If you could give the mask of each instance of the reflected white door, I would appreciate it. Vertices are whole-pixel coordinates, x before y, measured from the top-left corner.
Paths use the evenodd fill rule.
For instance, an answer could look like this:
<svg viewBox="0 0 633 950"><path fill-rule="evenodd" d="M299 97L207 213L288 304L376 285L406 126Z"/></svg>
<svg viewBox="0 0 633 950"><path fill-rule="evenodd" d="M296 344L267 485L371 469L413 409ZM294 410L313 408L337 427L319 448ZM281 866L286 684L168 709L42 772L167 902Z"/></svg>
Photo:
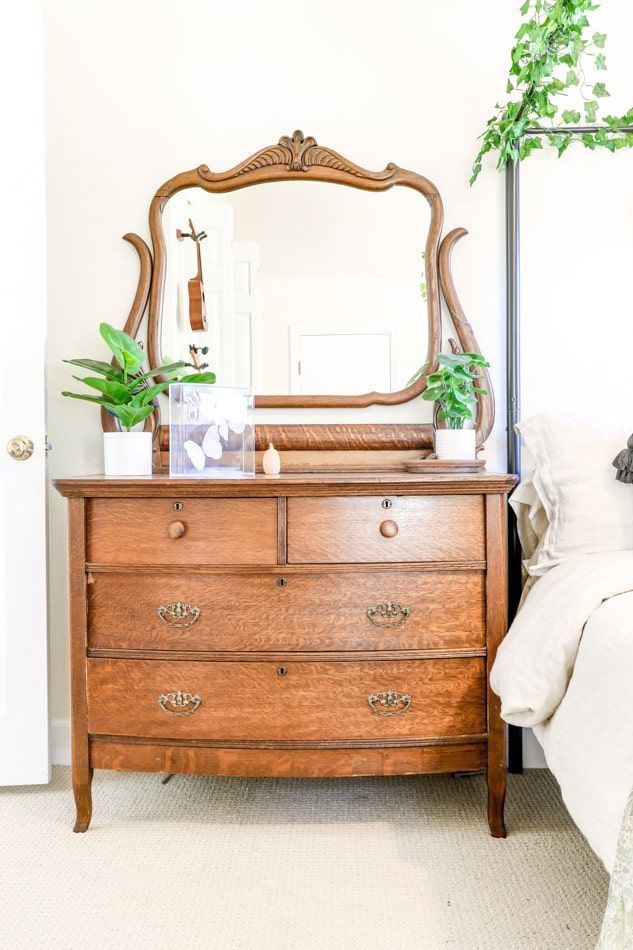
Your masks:
<svg viewBox="0 0 633 950"><path fill-rule="evenodd" d="M291 329L290 365L291 394L307 394L344 395L371 392L391 392L394 375L395 332L391 329L367 328L360 326L337 331L318 329Z"/></svg>
<svg viewBox="0 0 633 950"><path fill-rule="evenodd" d="M7 133L0 154L0 179L8 184L2 193L2 227L0 231L0 785L43 783L49 780L48 735L47 656L44 358L46 305L43 83L43 46L40 2L25 0L12 6L9 22L0 33L0 86L11 93L3 97L3 127ZM29 451L29 442L34 446L31 457L19 459Z"/></svg>
<svg viewBox="0 0 633 950"><path fill-rule="evenodd" d="M258 243L242 242L234 242L233 247L234 302L235 385L252 387L255 393L261 391L261 342L259 300L259 247Z"/></svg>

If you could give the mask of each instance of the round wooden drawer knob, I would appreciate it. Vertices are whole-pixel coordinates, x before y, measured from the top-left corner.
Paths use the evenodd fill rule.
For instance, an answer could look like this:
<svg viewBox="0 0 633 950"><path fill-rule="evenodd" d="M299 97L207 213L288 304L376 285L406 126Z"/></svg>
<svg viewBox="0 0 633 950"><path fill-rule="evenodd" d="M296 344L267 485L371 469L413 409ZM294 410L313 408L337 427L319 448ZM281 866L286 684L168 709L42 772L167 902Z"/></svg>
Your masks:
<svg viewBox="0 0 633 950"><path fill-rule="evenodd" d="M168 528L168 534L170 538L175 540L181 538L185 534L186 528L184 524L179 521L175 521L170 524Z"/></svg>
<svg viewBox="0 0 633 950"><path fill-rule="evenodd" d="M380 533L386 538L392 538L396 536L398 532L398 526L396 522L392 520L386 520L381 523L380 528Z"/></svg>

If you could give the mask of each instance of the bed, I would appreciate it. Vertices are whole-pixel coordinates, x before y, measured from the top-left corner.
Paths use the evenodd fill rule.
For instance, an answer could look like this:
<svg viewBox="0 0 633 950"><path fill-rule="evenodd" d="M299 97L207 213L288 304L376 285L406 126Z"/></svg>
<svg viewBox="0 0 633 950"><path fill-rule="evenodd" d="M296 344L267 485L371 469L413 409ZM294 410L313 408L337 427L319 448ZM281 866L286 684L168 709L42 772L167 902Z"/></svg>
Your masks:
<svg viewBox="0 0 633 950"><path fill-rule="evenodd" d="M579 555L555 567L532 586L498 656L491 678L493 688L502 698L502 716L508 723L533 728L549 767L560 785L562 796L571 816L609 872L612 870L623 813L633 784L633 551Z"/></svg>
<svg viewBox="0 0 633 950"><path fill-rule="evenodd" d="M609 902L600 945L605 950L633 947L633 485L616 481L612 460L627 442L627 428L589 417L540 415L518 425L533 469L512 497L524 558L526 583L520 609L499 651L491 673L491 687L501 697L502 717L510 724L533 728L571 816L612 877Z"/></svg>

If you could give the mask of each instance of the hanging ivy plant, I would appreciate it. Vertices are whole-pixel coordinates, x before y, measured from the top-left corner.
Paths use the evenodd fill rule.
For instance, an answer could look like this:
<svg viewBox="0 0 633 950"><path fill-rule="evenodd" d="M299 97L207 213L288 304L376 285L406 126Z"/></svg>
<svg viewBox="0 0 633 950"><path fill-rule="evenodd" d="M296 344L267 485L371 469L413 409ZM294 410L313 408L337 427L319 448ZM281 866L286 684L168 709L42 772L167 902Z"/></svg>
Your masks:
<svg viewBox="0 0 633 950"><path fill-rule="evenodd" d="M497 168L501 170L511 161L521 160L546 144L554 147L560 157L574 140L579 140L588 148L604 147L613 152L620 148L633 146L633 133L624 130L633 124L633 108L622 116L602 115L602 102L609 94L605 82L598 78L607 69L605 53L606 34L592 31L588 15L599 7L591 0L526 0L519 10L524 18L515 38L507 87L508 101L501 106L498 102L481 138L482 145L473 165L471 185L481 171L483 157L489 152L498 152ZM602 126L596 131L564 130L560 127L583 124ZM571 97L577 100L578 108L563 108L560 97ZM540 134L525 136L526 128L543 130Z"/></svg>

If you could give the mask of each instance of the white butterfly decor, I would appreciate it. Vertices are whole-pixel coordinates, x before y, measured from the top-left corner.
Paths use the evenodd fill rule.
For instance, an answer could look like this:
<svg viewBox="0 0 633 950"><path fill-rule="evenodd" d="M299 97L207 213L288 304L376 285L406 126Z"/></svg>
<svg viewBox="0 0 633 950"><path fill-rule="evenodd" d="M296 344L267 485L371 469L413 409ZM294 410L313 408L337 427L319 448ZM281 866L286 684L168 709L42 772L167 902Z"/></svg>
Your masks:
<svg viewBox="0 0 633 950"><path fill-rule="evenodd" d="M214 460L218 460L222 457L223 449L220 438L228 439L228 428L224 426L211 425L207 430L203 439L202 446L202 450L205 456Z"/></svg>
<svg viewBox="0 0 633 950"><path fill-rule="evenodd" d="M191 463L197 471L201 471L205 468L207 458L216 461L222 458L224 448L222 442L227 443L229 439L229 431L239 435L243 434L246 423L246 413L243 400L237 399L223 406L205 407L207 417L212 420L203 437L201 445L191 440L184 441L183 448Z"/></svg>

